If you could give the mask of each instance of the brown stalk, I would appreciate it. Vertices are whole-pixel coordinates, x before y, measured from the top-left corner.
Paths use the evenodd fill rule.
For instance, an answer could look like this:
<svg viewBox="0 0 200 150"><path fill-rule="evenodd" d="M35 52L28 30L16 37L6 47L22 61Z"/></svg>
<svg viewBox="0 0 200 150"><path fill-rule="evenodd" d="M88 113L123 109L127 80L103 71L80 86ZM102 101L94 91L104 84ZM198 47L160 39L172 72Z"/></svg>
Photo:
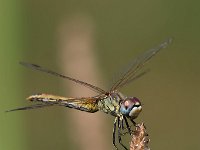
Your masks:
<svg viewBox="0 0 200 150"><path fill-rule="evenodd" d="M134 133L133 133L130 145L130 150L150 150L150 147L149 149L148 144L150 140L148 137L148 135L146 131L146 129L144 125L144 123L140 123L142 124L138 124L136 125Z"/></svg>

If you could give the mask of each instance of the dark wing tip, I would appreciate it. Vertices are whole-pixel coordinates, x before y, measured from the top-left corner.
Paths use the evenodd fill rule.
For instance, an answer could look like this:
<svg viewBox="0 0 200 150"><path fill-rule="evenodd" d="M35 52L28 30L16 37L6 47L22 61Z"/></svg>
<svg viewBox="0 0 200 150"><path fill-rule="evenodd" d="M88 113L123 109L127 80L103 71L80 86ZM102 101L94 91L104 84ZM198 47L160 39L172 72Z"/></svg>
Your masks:
<svg viewBox="0 0 200 150"><path fill-rule="evenodd" d="M24 110L28 108L25 107L21 107L23 108L19 108L8 110L6 110L5 113L16 111L20 110Z"/></svg>
<svg viewBox="0 0 200 150"><path fill-rule="evenodd" d="M22 107L9 110L4 111L7 113L7 112L11 112L20 110L24 110L33 109L35 107L29 106L25 107Z"/></svg>
<svg viewBox="0 0 200 150"><path fill-rule="evenodd" d="M19 64L20 64L26 67L37 67L35 68L39 67L41 67L35 64L28 63L20 61Z"/></svg>
<svg viewBox="0 0 200 150"><path fill-rule="evenodd" d="M51 106L54 104L50 103L47 104L48 103L46 103L44 104L37 104L23 107L13 109L4 111L7 113L7 112L11 112L21 110L27 110L31 109L42 108L47 106Z"/></svg>

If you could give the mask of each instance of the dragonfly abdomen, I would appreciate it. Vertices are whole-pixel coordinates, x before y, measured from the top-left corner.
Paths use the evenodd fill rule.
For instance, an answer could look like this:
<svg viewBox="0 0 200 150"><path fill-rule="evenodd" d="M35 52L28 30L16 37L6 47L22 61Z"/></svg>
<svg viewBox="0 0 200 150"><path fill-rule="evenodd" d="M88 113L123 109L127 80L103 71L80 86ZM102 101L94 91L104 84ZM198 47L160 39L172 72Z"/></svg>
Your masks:
<svg viewBox="0 0 200 150"><path fill-rule="evenodd" d="M43 94L38 94L32 95L27 98L27 100L33 101L44 102L49 102L56 103L57 102L58 103L62 101L64 101L68 99L71 99L69 98L58 96L53 95L49 94L47 94L41 93Z"/></svg>
<svg viewBox="0 0 200 150"><path fill-rule="evenodd" d="M66 107L75 109L79 110L93 113L99 110L97 104L97 99L92 97L84 98L71 98L58 96L49 94L44 94L45 93L41 94L37 94L29 96L27 99L28 100L35 102L40 102L44 103L53 104L61 106L65 106Z"/></svg>

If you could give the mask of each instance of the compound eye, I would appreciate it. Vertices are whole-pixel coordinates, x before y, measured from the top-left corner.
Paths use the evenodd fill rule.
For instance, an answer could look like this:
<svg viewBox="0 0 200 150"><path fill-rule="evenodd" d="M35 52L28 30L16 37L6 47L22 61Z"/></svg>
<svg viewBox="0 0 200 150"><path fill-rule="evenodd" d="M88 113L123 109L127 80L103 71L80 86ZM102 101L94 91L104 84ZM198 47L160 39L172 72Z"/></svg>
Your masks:
<svg viewBox="0 0 200 150"><path fill-rule="evenodd" d="M140 112L141 110L141 104L139 100L140 99L138 99L134 97L130 97L128 98L127 98L122 102L120 107L120 111L122 114L132 118L136 118Z"/></svg>
<svg viewBox="0 0 200 150"><path fill-rule="evenodd" d="M132 99L125 99L121 104L120 109L120 111L123 115L127 115L125 116L129 115L130 112L134 104L131 100Z"/></svg>
<svg viewBox="0 0 200 150"><path fill-rule="evenodd" d="M134 104L134 106L138 107L141 106L141 103L139 99L135 97L133 97L132 100Z"/></svg>
<svg viewBox="0 0 200 150"><path fill-rule="evenodd" d="M124 106L127 110L129 106L130 108L131 103L130 105L130 101L126 100L123 105L124 105Z"/></svg>

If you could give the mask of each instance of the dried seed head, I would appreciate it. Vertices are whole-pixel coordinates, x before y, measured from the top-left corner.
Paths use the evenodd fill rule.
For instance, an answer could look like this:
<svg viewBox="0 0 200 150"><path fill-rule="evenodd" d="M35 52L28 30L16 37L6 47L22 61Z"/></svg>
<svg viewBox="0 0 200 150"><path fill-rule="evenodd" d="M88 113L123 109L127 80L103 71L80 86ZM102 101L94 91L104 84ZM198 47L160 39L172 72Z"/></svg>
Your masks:
<svg viewBox="0 0 200 150"><path fill-rule="evenodd" d="M135 131L134 131L130 145L130 150L150 150L150 147L149 149L148 144L150 140L148 137L148 135L146 131L146 129L144 125L144 123L142 123L137 125L136 126Z"/></svg>

